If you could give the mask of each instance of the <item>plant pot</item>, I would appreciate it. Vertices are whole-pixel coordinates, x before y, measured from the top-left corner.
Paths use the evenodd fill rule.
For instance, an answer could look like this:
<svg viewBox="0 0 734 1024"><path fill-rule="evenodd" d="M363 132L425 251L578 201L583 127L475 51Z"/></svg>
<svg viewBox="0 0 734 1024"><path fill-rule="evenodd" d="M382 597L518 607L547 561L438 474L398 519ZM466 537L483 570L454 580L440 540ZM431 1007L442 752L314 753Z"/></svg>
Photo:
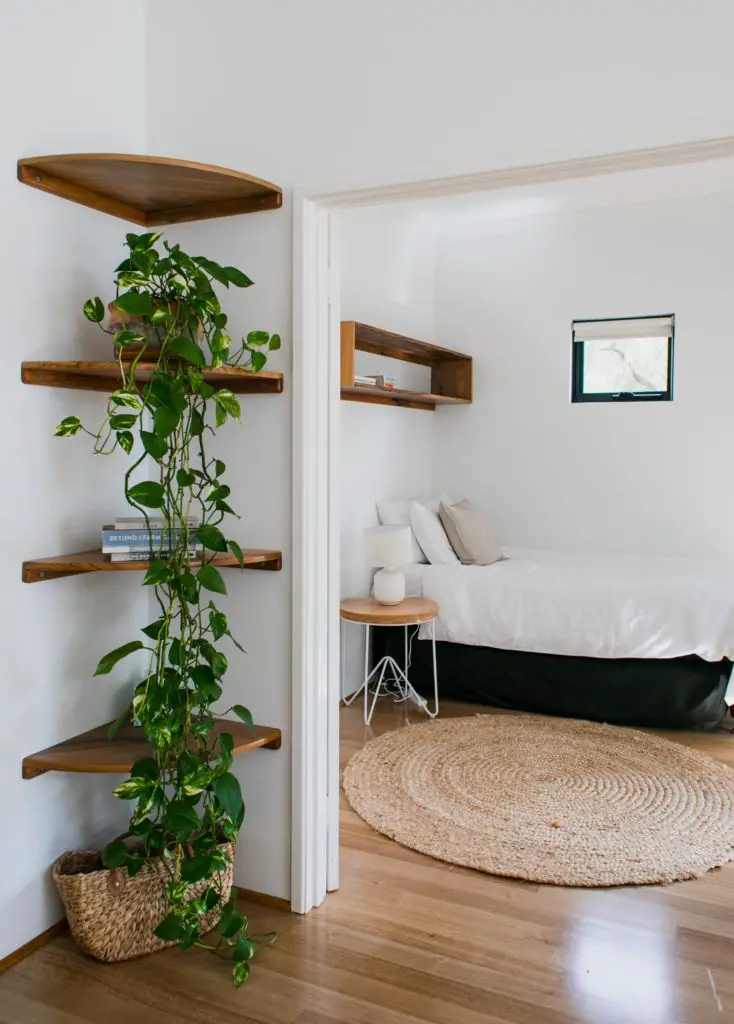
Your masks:
<svg viewBox="0 0 734 1024"><path fill-rule="evenodd" d="M165 328L161 326L152 326L144 321L142 317L126 313L119 309L115 303L111 301L108 305L109 318L106 328L111 331L129 330L146 338L145 346L139 343L127 345L122 347L113 342L114 355L117 359L121 351L132 359L144 347L145 351L145 357L157 358L165 338ZM178 312L178 300L172 299L165 305L175 317ZM203 339L203 329L200 323L196 335L197 342Z"/></svg>
<svg viewBox="0 0 734 1024"><path fill-rule="evenodd" d="M117 962L161 950L177 943L157 938L153 931L170 913L165 891L171 875L162 857L150 859L136 875L131 878L125 868L104 869L99 851L65 852L52 865L52 876L64 905L71 933L80 948L93 957L106 962ZM202 919L202 934L215 927L221 917L221 906L229 899L233 882L235 845L223 842L219 847L228 853L231 861L221 873L222 893L221 903ZM191 899L198 897L212 881L204 879L190 887Z"/></svg>

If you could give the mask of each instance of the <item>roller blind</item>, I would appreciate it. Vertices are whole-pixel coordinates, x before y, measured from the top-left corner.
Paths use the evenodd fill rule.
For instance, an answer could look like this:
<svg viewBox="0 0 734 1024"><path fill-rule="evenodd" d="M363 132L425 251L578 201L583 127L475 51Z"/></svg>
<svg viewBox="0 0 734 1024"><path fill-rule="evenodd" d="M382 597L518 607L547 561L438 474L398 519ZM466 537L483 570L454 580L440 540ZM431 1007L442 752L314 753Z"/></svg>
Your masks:
<svg viewBox="0 0 734 1024"><path fill-rule="evenodd" d="M673 334L674 316L667 316L612 320L586 321L572 321L575 341L590 341L610 339L618 339L654 337L669 337Z"/></svg>

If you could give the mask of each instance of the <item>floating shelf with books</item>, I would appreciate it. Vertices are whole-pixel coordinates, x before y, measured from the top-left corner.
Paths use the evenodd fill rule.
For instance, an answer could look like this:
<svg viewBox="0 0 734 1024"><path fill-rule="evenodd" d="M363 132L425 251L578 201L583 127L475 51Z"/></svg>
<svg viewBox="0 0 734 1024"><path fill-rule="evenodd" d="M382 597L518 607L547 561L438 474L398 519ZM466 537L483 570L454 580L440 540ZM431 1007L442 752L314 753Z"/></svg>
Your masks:
<svg viewBox="0 0 734 1024"><path fill-rule="evenodd" d="M71 738L53 746L23 758L22 765L22 778L30 779L51 771L78 773L102 773L121 774L129 771L135 762L152 754L143 730L128 724L111 740L108 734L111 722ZM219 719L215 722L213 736L227 731L234 739L233 755L239 755L258 748L279 749L281 745L281 730L273 727L256 725L253 732L242 722Z"/></svg>
<svg viewBox="0 0 734 1024"><path fill-rule="evenodd" d="M438 405L459 405L472 403L472 358L464 354L354 321L342 321L341 326L341 396L343 400L399 406L433 411ZM355 377L355 354L358 350L429 367L431 372L430 391L418 391L356 383L361 377Z"/></svg>
<svg viewBox="0 0 734 1024"><path fill-rule="evenodd" d="M128 571L139 571L147 569L150 564L146 561L114 562L106 558L100 549L78 553L31 560L23 562L22 571L23 582L30 583L55 579L93 572ZM282 552L273 550L251 549L243 549L244 568L274 571L282 570ZM216 554L211 564L219 568L241 568L235 554Z"/></svg>
<svg viewBox="0 0 734 1024"><path fill-rule="evenodd" d="M120 365L115 361L61 361L22 362L21 367L21 380L27 384L52 387L112 393L120 386ZM236 394L280 394L283 390L283 373L271 371L262 371L256 374L242 369L224 366L216 369L204 368L202 372L205 380L217 389L225 388ZM152 363L139 364L136 370L136 380L147 381L154 366Z"/></svg>

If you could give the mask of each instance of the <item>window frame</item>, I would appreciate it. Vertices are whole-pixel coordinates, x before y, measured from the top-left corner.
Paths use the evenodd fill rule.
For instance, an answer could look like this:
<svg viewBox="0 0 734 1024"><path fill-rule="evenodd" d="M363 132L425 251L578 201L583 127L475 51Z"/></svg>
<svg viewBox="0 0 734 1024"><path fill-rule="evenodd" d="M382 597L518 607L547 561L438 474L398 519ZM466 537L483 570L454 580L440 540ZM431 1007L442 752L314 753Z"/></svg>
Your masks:
<svg viewBox="0 0 734 1024"><path fill-rule="evenodd" d="M575 318L572 323L571 403L576 404L599 402L634 402L673 401L675 314L648 314L641 316L597 318ZM603 392L597 393L584 391L584 353L585 339L576 339L575 323L611 323L635 320L658 319L662 317L670 318L672 323L668 340L666 389L662 391L648 392Z"/></svg>

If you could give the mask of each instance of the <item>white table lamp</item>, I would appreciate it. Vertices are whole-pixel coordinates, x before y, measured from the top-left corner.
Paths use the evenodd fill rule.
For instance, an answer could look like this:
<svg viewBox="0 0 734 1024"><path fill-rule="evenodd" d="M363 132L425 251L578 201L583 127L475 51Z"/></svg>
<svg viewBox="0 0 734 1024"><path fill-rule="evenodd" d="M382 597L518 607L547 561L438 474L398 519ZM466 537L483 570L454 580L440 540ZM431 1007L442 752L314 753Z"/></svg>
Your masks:
<svg viewBox="0 0 734 1024"><path fill-rule="evenodd" d="M405 575L398 567L413 561L412 544L410 526L378 526L365 529L365 539L367 558L370 566L381 569L374 576L374 598L380 603L386 605L397 605L405 598Z"/></svg>

